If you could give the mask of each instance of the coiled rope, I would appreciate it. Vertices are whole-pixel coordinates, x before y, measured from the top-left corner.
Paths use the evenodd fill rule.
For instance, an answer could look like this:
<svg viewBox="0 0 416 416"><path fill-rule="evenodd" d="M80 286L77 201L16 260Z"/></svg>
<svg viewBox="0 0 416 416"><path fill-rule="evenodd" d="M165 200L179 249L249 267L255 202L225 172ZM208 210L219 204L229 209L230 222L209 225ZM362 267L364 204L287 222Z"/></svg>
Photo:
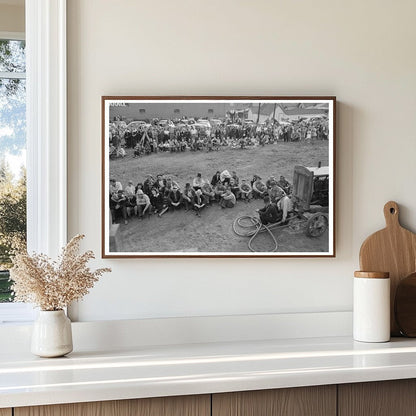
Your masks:
<svg viewBox="0 0 416 416"><path fill-rule="evenodd" d="M236 235L246 237L250 237L248 244L248 248L253 252L257 251L252 247L252 243L259 233L266 231L270 235L272 239L274 244L274 248L269 252L276 252L278 249L278 245L277 241L270 228L262 223L258 218L246 215L246 216L237 217L233 223L233 230ZM241 229L237 230L237 226ZM278 223L272 225L274 226L278 224Z"/></svg>

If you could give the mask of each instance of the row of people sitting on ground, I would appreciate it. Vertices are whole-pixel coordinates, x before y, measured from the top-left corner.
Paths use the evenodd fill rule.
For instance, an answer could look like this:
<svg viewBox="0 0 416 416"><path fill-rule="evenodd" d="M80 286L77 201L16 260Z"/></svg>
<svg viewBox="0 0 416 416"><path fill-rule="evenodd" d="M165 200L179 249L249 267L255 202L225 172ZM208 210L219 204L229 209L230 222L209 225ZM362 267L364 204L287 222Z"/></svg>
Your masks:
<svg viewBox="0 0 416 416"><path fill-rule="evenodd" d="M266 133L254 136L244 136L237 138L230 137L218 138L213 135L201 137L192 137L187 141L183 138L178 139L174 138L168 140L164 142L159 142L144 135L142 140L137 141L133 148L133 156L134 158L159 152L172 152L170 153L184 152L188 150L193 151L218 151L222 147L228 147L232 149L247 149L268 144L275 143L274 137ZM127 154L123 144L116 135L110 143L109 152L110 159L121 157L125 157Z"/></svg>
<svg viewBox="0 0 416 416"><path fill-rule="evenodd" d="M272 202L276 203L284 196L291 193L291 185L282 175L278 182L272 175L265 183L260 176L254 175L251 181L245 180L240 180L235 171L230 174L227 170L216 172L210 181L204 180L199 172L191 183L186 183L184 190L170 177L147 175L145 180L134 185L133 180L129 181L124 190L122 184L113 178L110 181L110 208L114 223L121 216L127 225L128 218L134 215L142 219L153 214L161 216L168 210L174 211L183 207L187 210L194 210L196 215L200 217L202 209L217 202L221 208L233 208L238 199L248 203L254 198L263 198L269 196Z"/></svg>

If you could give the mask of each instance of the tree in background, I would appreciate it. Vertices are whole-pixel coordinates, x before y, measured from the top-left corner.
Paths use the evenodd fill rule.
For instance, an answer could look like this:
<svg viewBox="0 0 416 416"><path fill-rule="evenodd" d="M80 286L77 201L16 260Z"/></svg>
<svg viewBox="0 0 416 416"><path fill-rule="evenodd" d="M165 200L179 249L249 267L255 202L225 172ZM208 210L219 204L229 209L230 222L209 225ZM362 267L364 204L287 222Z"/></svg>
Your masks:
<svg viewBox="0 0 416 416"><path fill-rule="evenodd" d="M4 270L0 274L0 302L10 301L11 295L9 277L7 270L11 267L11 257L15 248L20 247L26 243L26 170L22 167L19 179L15 180L6 161L2 160L0 163L0 270Z"/></svg>
<svg viewBox="0 0 416 416"><path fill-rule="evenodd" d="M13 164L24 163L24 151L26 144L26 81L24 77L25 69L25 42L14 40L0 40L0 71L3 75L0 79L0 154L2 158L0 162L0 302L9 302L12 296L10 288L11 284L7 270L11 265L10 257L13 252L14 247L26 243L26 171L22 168L21 172L11 171L8 160Z"/></svg>

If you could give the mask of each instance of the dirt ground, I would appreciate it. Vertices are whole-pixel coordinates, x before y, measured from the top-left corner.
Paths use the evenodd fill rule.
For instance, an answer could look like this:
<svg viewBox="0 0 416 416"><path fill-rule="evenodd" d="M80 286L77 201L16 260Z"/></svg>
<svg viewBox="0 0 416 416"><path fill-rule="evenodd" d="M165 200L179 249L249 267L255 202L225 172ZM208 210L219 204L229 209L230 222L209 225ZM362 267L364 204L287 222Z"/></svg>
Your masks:
<svg viewBox="0 0 416 416"><path fill-rule="evenodd" d="M227 169L231 172L235 170L240 179L251 179L254 174L260 175L265 181L271 174L277 178L282 174L292 183L294 165L317 166L320 161L323 166L328 165L328 141L322 141L313 143L281 142L252 149L236 149L222 148L218 151L210 152L159 153L139 158L132 158L132 151L128 150L125 158L110 161L110 176L121 182L124 188L130 179L135 183L143 182L146 174L162 174L169 175L183 187L186 182L191 182L198 172L202 173L203 178L210 181L215 171ZM130 217L128 225L120 224L118 252L248 252L248 237L239 237L232 231L232 224L236 218L245 215L257 216L254 209L263 207L263 202L258 199L249 203L238 201L235 207L230 209L222 209L216 204L204 209L200 217L196 216L193 211L180 210L172 213L167 211L162 217L154 216L142 220ZM274 234L277 240L279 252L328 252L328 232L318 238L307 237L303 232L294 232L286 228L274 230ZM274 246L273 241L266 232L258 236L253 244L257 251L270 251Z"/></svg>

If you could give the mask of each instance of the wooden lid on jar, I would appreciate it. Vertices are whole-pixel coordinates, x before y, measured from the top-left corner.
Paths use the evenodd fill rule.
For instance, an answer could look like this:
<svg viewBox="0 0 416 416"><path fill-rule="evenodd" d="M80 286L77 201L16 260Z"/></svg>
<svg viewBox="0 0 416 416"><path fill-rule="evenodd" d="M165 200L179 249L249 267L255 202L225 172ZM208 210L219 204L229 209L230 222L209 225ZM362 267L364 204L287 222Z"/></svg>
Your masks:
<svg viewBox="0 0 416 416"><path fill-rule="evenodd" d="M384 279L389 278L389 272L371 271L372 272L362 271L355 271L354 273L354 277L359 278L375 278Z"/></svg>

